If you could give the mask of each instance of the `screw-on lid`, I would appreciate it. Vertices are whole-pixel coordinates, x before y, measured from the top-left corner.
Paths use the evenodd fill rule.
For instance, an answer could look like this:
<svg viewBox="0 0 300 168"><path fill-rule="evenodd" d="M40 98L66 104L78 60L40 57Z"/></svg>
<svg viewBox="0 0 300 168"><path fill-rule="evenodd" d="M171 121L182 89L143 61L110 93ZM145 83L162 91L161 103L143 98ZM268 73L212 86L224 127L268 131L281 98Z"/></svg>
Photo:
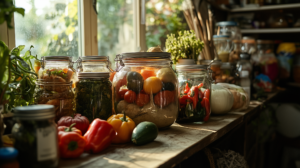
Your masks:
<svg viewBox="0 0 300 168"><path fill-rule="evenodd" d="M247 53L240 53L240 59L243 60L250 60L251 55Z"/></svg>
<svg viewBox="0 0 300 168"><path fill-rule="evenodd" d="M221 65L222 61L221 63L221 60L201 60L200 63L202 65Z"/></svg>
<svg viewBox="0 0 300 168"><path fill-rule="evenodd" d="M221 21L223 22L219 22L215 25L220 26L237 26L237 23L233 21Z"/></svg>
<svg viewBox="0 0 300 168"><path fill-rule="evenodd" d="M213 35L213 37L214 39L219 38L229 38L231 36L227 35Z"/></svg>
<svg viewBox="0 0 300 168"><path fill-rule="evenodd" d="M72 57L68 56L44 56L44 59L47 61L71 61L72 59Z"/></svg>
<svg viewBox="0 0 300 168"><path fill-rule="evenodd" d="M21 106L14 108L14 117L18 119L25 120L34 120L47 119L54 118L55 116L55 109L53 105L43 105L41 104L39 105Z"/></svg>
<svg viewBox="0 0 300 168"><path fill-rule="evenodd" d="M89 79L93 78L91 79L102 78L108 78L110 77L110 73L108 72L79 72L78 74L78 78L81 79L85 79L83 78L88 79Z"/></svg>
<svg viewBox="0 0 300 168"><path fill-rule="evenodd" d="M0 148L0 160L8 160L16 158L18 154L18 150L12 147L4 147Z"/></svg>
<svg viewBox="0 0 300 168"><path fill-rule="evenodd" d="M102 61L107 61L108 59L108 57L106 56L84 56L80 59L82 59L82 62L97 61L101 62Z"/></svg>
<svg viewBox="0 0 300 168"><path fill-rule="evenodd" d="M171 54L167 52L127 52L129 53L124 53L120 54L122 59L139 58L157 59L169 59L171 58Z"/></svg>

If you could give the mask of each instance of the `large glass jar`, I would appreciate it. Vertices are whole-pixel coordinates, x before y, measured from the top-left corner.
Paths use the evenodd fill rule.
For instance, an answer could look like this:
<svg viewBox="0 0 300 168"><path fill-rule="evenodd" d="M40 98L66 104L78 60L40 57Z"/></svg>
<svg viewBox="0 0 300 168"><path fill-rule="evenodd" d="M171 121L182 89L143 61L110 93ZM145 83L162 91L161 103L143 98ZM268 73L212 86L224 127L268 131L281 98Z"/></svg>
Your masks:
<svg viewBox="0 0 300 168"><path fill-rule="evenodd" d="M144 121L149 121L155 123L158 128L166 128L173 124L177 117L178 111L178 81L176 75L171 67L171 59L170 53L164 52L134 52L130 53L123 53L117 56L117 61L121 61L120 65L124 65L114 77L113 82L113 108L116 113L122 113L124 112L137 124Z"/></svg>
<svg viewBox="0 0 300 168"><path fill-rule="evenodd" d="M109 57L105 56L85 56L80 58L76 61L78 65L77 67L79 72L108 72L112 71L109 66Z"/></svg>
<svg viewBox="0 0 300 168"><path fill-rule="evenodd" d="M57 129L54 120L55 114L53 105L33 105L31 106L16 107L14 110L14 118L17 122L14 126L12 130L12 134L14 139L14 146L19 152L18 156L18 160L21 168L41 168L39 167L48 168L54 168L58 166L59 159L58 154Z"/></svg>
<svg viewBox="0 0 300 168"><path fill-rule="evenodd" d="M73 67L72 57L66 56L44 56L46 57L42 57L42 66L39 71L38 75L40 79L45 81L46 82L61 82L63 83L72 81L73 83L72 87L74 88L76 84L74 84L77 80L77 76L74 68Z"/></svg>
<svg viewBox="0 0 300 168"><path fill-rule="evenodd" d="M182 65L178 64L180 65L176 65L176 71L178 72L179 88L180 97L179 102L180 106L178 116L176 122L189 122L200 123L204 122L208 120L211 112L210 109L210 99L211 81L212 83L211 74L211 70L205 65Z"/></svg>
<svg viewBox="0 0 300 168"><path fill-rule="evenodd" d="M214 45L218 55L218 58L223 62L228 62L229 60L229 55L232 49L232 42L229 37L231 36L227 35L214 35L213 37Z"/></svg>
<svg viewBox="0 0 300 168"><path fill-rule="evenodd" d="M66 116L71 116L73 113L73 105L74 94L72 90L72 82L48 82L44 80L38 80L37 82L37 86L35 92L35 104L44 104L53 105L55 108L55 121L57 122L61 117Z"/></svg>
<svg viewBox="0 0 300 168"><path fill-rule="evenodd" d="M76 112L86 116L91 123L96 117L101 119L106 120L112 115L112 92L111 83L109 80L109 72L79 72L78 75L79 80L76 84L75 95L75 102Z"/></svg>
<svg viewBox="0 0 300 168"><path fill-rule="evenodd" d="M240 29L239 28L236 22L232 21L221 21L223 22L218 22L216 25L216 34L219 35L229 35L231 40L236 40L240 41L242 36L241 35Z"/></svg>

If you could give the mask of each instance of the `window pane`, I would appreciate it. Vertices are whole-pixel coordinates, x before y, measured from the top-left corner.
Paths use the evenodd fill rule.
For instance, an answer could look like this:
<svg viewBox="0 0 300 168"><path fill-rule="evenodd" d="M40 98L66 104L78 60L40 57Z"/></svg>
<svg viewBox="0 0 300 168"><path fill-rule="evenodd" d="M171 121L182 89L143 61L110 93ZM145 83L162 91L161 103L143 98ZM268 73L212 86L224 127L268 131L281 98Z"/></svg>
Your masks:
<svg viewBox="0 0 300 168"><path fill-rule="evenodd" d="M27 49L31 45L35 46L33 50L32 49L32 54L40 56L54 55L69 56L73 56L78 57L79 46L78 41L78 11L77 0L15 0L16 6L19 7L23 7L25 10L25 18L18 14L15 15L15 28L16 46L21 45L26 45Z"/></svg>
<svg viewBox="0 0 300 168"><path fill-rule="evenodd" d="M163 50L165 47L165 43L167 35L168 34L172 33L176 33L181 30L184 30L188 28L181 9L181 5L183 1L184 0L146 0L146 43L148 48L159 45Z"/></svg>
<svg viewBox="0 0 300 168"><path fill-rule="evenodd" d="M109 56L113 67L115 66L113 61L116 55L125 52L132 52L137 50L136 47L134 32L135 32L134 27L134 11L133 4L135 0L97 0L97 8L98 14L97 18L98 30L98 49L99 55Z"/></svg>

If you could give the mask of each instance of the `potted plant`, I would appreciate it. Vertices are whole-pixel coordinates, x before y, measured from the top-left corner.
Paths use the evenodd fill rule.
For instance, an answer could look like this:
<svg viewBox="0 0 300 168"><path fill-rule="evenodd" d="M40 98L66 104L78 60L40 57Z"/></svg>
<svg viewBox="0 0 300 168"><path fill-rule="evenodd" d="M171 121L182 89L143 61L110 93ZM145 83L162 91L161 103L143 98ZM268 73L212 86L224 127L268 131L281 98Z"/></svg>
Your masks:
<svg viewBox="0 0 300 168"><path fill-rule="evenodd" d="M191 31L183 31L179 32L177 37L173 34L167 35L166 46L166 52L172 53L171 54L172 60L175 65L178 61L179 63L181 59L191 59L188 61L192 61L196 63L198 59L198 57L204 46L204 42L196 38L194 31L190 30Z"/></svg>

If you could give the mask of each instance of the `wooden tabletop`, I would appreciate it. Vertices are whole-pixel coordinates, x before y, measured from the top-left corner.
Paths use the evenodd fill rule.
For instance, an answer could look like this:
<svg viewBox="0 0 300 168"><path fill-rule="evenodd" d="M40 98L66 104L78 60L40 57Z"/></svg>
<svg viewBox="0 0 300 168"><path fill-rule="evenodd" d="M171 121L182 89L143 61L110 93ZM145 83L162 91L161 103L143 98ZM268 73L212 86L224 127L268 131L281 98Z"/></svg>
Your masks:
<svg viewBox="0 0 300 168"><path fill-rule="evenodd" d="M134 168L172 167L204 148L243 122L244 119L248 114L258 112L260 108L262 108L263 103L259 102L251 102L251 104L247 110L243 112L231 112L225 115L215 116L211 116L208 122L201 124L179 124L175 123L168 129L160 131L158 136L155 141L143 146L134 146L133 144L113 145L101 153L92 155L84 153L79 159L65 160L60 160L60 168L67 168L86 167L91 168L97 167L114 168ZM269 97L267 101L274 97L277 93L269 94Z"/></svg>

